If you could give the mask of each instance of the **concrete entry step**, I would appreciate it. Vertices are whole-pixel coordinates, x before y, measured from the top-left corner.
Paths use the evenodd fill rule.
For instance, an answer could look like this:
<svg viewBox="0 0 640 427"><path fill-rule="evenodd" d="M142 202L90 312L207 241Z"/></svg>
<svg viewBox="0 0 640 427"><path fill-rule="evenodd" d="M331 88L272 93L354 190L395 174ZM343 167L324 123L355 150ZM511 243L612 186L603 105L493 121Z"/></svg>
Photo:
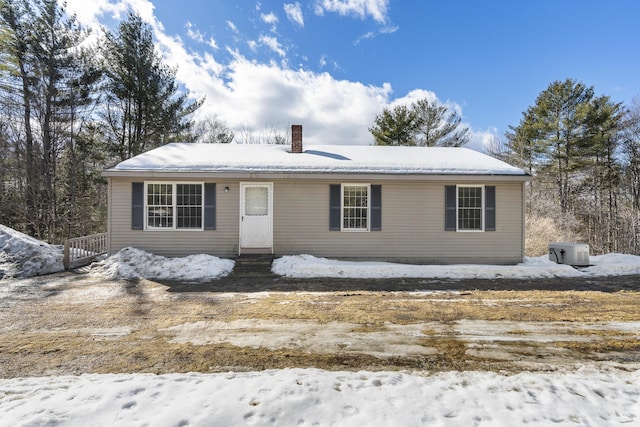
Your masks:
<svg viewBox="0 0 640 427"><path fill-rule="evenodd" d="M256 255L250 254L252 255L241 255L234 259L235 265L233 270L230 276L237 277L257 277L274 276L271 271L271 267L274 257L270 254L265 255L265 254Z"/></svg>

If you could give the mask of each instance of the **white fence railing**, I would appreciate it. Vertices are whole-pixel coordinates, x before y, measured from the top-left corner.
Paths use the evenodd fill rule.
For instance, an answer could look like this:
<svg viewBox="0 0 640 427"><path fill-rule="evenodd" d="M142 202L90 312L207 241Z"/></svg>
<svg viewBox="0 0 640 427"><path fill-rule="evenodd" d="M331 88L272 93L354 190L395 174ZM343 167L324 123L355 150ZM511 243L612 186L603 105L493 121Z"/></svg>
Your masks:
<svg viewBox="0 0 640 427"><path fill-rule="evenodd" d="M64 250L64 266L66 270L88 264L93 261L96 257L107 253L108 239L107 233L101 233L92 235L69 239L65 241Z"/></svg>

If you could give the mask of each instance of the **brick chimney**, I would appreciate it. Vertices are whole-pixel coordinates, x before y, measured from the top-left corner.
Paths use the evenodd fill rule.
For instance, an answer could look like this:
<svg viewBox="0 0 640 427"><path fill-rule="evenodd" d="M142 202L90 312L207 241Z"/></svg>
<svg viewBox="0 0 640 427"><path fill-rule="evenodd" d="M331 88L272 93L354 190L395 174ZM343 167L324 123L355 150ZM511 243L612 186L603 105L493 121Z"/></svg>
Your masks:
<svg viewBox="0 0 640 427"><path fill-rule="evenodd" d="M302 140L302 125L291 125L291 135L292 139L291 152L294 153L303 153Z"/></svg>

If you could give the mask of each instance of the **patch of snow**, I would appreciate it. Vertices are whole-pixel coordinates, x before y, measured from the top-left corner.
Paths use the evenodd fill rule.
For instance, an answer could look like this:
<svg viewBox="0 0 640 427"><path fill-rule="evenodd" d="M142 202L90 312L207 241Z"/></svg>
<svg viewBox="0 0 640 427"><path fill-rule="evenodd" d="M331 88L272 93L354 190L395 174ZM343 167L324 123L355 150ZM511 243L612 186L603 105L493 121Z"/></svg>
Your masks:
<svg viewBox="0 0 640 427"><path fill-rule="evenodd" d="M215 144L170 143L121 162L113 168L106 171L106 175L132 171L205 171L234 172L243 171L273 173L351 173L457 175L504 175L527 176L523 170L474 150L461 147L434 147L327 145L307 146L303 153L291 153L288 146L273 145Z"/></svg>
<svg viewBox="0 0 640 427"><path fill-rule="evenodd" d="M634 425L640 421L640 371L630 372L586 367L576 371L506 375L488 372L449 372L426 376L403 372L331 372L315 369L290 369L243 373L203 374L122 374L0 379L0 408L3 424L15 426L50 425L103 425L116 426L143 425L165 426L256 425L332 425L336 426L393 425L413 426L428 425L546 426L551 425Z"/></svg>
<svg viewBox="0 0 640 427"><path fill-rule="evenodd" d="M604 276L623 275L640 274L640 256L613 253L611 254L596 256L590 256L589 259L592 265L581 270L590 275L595 276Z"/></svg>
<svg viewBox="0 0 640 427"><path fill-rule="evenodd" d="M98 263L92 264L92 274L98 274L111 279L135 279L142 278L162 280L179 280L187 282L194 281L206 281L216 279L228 275L234 267L234 261L203 254L199 254L176 258L170 258L157 255L135 248L128 247Z"/></svg>
<svg viewBox="0 0 640 427"><path fill-rule="evenodd" d="M271 350L288 349L300 349L314 353L344 354L349 353L367 354L378 357L402 357L437 353L437 349L426 346L423 339L429 336L454 336L462 342L488 345L511 342L530 342L541 343L589 341L594 338L586 334L576 334L576 330L606 331L609 336L623 336L638 330L639 322L605 322L596 324L579 322L543 322L460 320L449 322L430 322L402 325L387 323L377 329L361 331L362 325L339 322L318 323L314 321L290 320L286 322L261 319L242 319L230 321L206 320L179 324L162 330L173 335L171 342L196 345L229 344L239 347L266 348Z"/></svg>
<svg viewBox="0 0 640 427"><path fill-rule="evenodd" d="M32 237L0 224L0 279L7 278L24 278L64 271L63 258L63 247L58 245L51 245L36 239Z"/></svg>
<svg viewBox="0 0 640 427"><path fill-rule="evenodd" d="M321 325L312 321L290 321L284 322L259 319L241 319L227 322L212 320L180 324L164 330L175 335L171 342L200 345L228 343L238 347L266 348L270 349L297 348L314 353L354 353L368 354L378 357L389 357L405 355L415 355L434 354L437 350L424 346L420 340L425 336L421 333L427 326L423 324L401 325L387 324L382 330L361 332L356 331L363 325L338 322L330 322Z"/></svg>
<svg viewBox="0 0 640 427"><path fill-rule="evenodd" d="M272 271L276 274L289 277L304 278L318 277L343 278L435 278L462 279L466 278L485 279L507 278L514 279L526 279L564 277L588 277L618 275L640 274L640 256L613 254L589 257L593 266L577 269L568 265L558 264L548 260L548 256L525 258L524 262L513 266L491 265L414 265L383 262L347 261L328 259L304 254L302 255L284 256L275 260L272 265Z"/></svg>
<svg viewBox="0 0 640 427"><path fill-rule="evenodd" d="M382 262L333 260L304 254L287 256L274 260L271 271L282 276L301 278L323 277L334 278L391 278L460 279L466 278L485 279L507 278L514 279L525 279L567 277L587 277L640 274L640 256L617 254L590 256L591 266L577 269L567 265L553 263L545 256L530 258L526 256L524 262L513 266L491 265L416 265ZM163 280L198 281L208 281L228 275L233 269L234 261L203 254L192 255L179 258L170 258L156 255L136 248L128 247L92 266L92 273L113 279L129 279L142 278ZM50 245L0 224L0 278L23 278L63 271L63 246Z"/></svg>

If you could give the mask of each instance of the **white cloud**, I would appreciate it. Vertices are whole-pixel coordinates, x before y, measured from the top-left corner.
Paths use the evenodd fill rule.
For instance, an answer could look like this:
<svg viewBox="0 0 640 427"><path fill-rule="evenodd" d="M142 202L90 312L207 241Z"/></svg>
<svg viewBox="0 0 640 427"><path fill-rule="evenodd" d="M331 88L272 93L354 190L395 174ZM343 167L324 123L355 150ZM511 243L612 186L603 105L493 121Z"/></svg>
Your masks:
<svg viewBox="0 0 640 427"><path fill-rule="evenodd" d="M426 99L432 102L440 102L434 92L422 89L416 89L411 91L406 95L402 97L397 98L392 102L390 103L390 107L394 107L398 105L409 105L421 99Z"/></svg>
<svg viewBox="0 0 640 427"><path fill-rule="evenodd" d="M399 28L398 26L386 26L382 28L378 31L382 34L391 34L397 32Z"/></svg>
<svg viewBox="0 0 640 427"><path fill-rule="evenodd" d="M286 51L278 41L276 37L261 35L259 39L260 44L264 45L280 56L283 57L286 55Z"/></svg>
<svg viewBox="0 0 640 427"><path fill-rule="evenodd" d="M362 19L369 17L380 23L386 23L388 20L388 6L389 0L318 0L315 6L315 12L319 15L323 15L325 11L330 12L334 12L344 16L353 15L360 17Z"/></svg>
<svg viewBox="0 0 640 427"><path fill-rule="evenodd" d="M233 22L227 20L226 23L229 28L235 33L239 33L239 32L236 26Z"/></svg>
<svg viewBox="0 0 640 427"><path fill-rule="evenodd" d="M410 103L421 98L437 99L434 92L423 90L415 90L397 99L392 99L392 88L388 82L380 86L368 85L353 81L339 80L327 73L316 73L302 69L293 70L286 66L284 58L286 51L274 37L263 36L249 44L255 49L260 45L265 45L283 58L281 63L272 62L267 64L249 60L237 50L227 46L224 52L232 58L221 63L214 54L193 52L187 49L180 37L168 35L153 14L153 5L147 0L121 0L113 3L103 0L88 2L84 0L68 0L68 11L78 12L78 18L84 25L99 29L100 18L110 14L121 14L131 8L139 11L143 19L151 25L165 62L172 67L177 67L177 78L186 88L194 98L206 97L205 103L196 114L196 118L216 115L225 122L237 133L249 126L257 130L273 125L285 128L292 124L302 124L304 128L304 141L309 144L373 144L373 139L368 130L377 114L384 108L399 103ZM475 132L473 142L480 145L491 139L491 130ZM236 25L228 20L227 25L233 32L238 33ZM211 38L207 44L217 49L216 41ZM326 66L330 61L324 55L320 61ZM328 5L339 2L324 2ZM386 8L386 2L380 1Z"/></svg>
<svg viewBox="0 0 640 427"><path fill-rule="evenodd" d="M98 16L105 14L114 19L119 19L128 10L128 4L124 2L111 3L109 0L95 0L87 4L86 0L66 0L67 8L71 13L75 13L79 21L84 25L91 28L99 28L100 24ZM58 0L58 3L62 6L65 2L65 0Z"/></svg>
<svg viewBox="0 0 640 427"><path fill-rule="evenodd" d="M373 32L367 32L367 33L363 35L358 37L353 43L354 45L358 45L362 40L370 39L375 37L375 33Z"/></svg>
<svg viewBox="0 0 640 427"><path fill-rule="evenodd" d="M187 30L187 36L191 39L200 42L204 42L204 35L199 31L195 25L190 22L186 22L185 26Z"/></svg>
<svg viewBox="0 0 640 427"><path fill-rule="evenodd" d="M217 43L215 39L214 38L210 38L207 43L210 47L216 50L218 50L220 48Z"/></svg>
<svg viewBox="0 0 640 427"><path fill-rule="evenodd" d="M288 19L293 23L301 27L304 27L304 19L300 3L297 2L292 4L284 4L284 9Z"/></svg>
<svg viewBox="0 0 640 427"><path fill-rule="evenodd" d="M268 13L270 14L261 14L260 16L262 21L269 24L276 24L278 21L278 17L272 12Z"/></svg>
<svg viewBox="0 0 640 427"><path fill-rule="evenodd" d="M476 130L472 129L471 134L471 139L466 145L466 147L482 152L489 152L493 149L500 149L499 145L501 144L501 140L497 128L493 127L485 130Z"/></svg>
<svg viewBox="0 0 640 427"><path fill-rule="evenodd" d="M275 123L285 125L300 124L304 126L305 142L323 144L372 144L372 138L368 131L375 116L386 103L391 90L389 84L382 87L367 86L360 83L336 80L327 73L319 74L307 71L286 69L274 64L257 64L238 55L229 65L227 75L230 81L222 93L222 97L202 108L210 111L205 114L216 114L237 131L247 125L247 120L256 129Z"/></svg>

